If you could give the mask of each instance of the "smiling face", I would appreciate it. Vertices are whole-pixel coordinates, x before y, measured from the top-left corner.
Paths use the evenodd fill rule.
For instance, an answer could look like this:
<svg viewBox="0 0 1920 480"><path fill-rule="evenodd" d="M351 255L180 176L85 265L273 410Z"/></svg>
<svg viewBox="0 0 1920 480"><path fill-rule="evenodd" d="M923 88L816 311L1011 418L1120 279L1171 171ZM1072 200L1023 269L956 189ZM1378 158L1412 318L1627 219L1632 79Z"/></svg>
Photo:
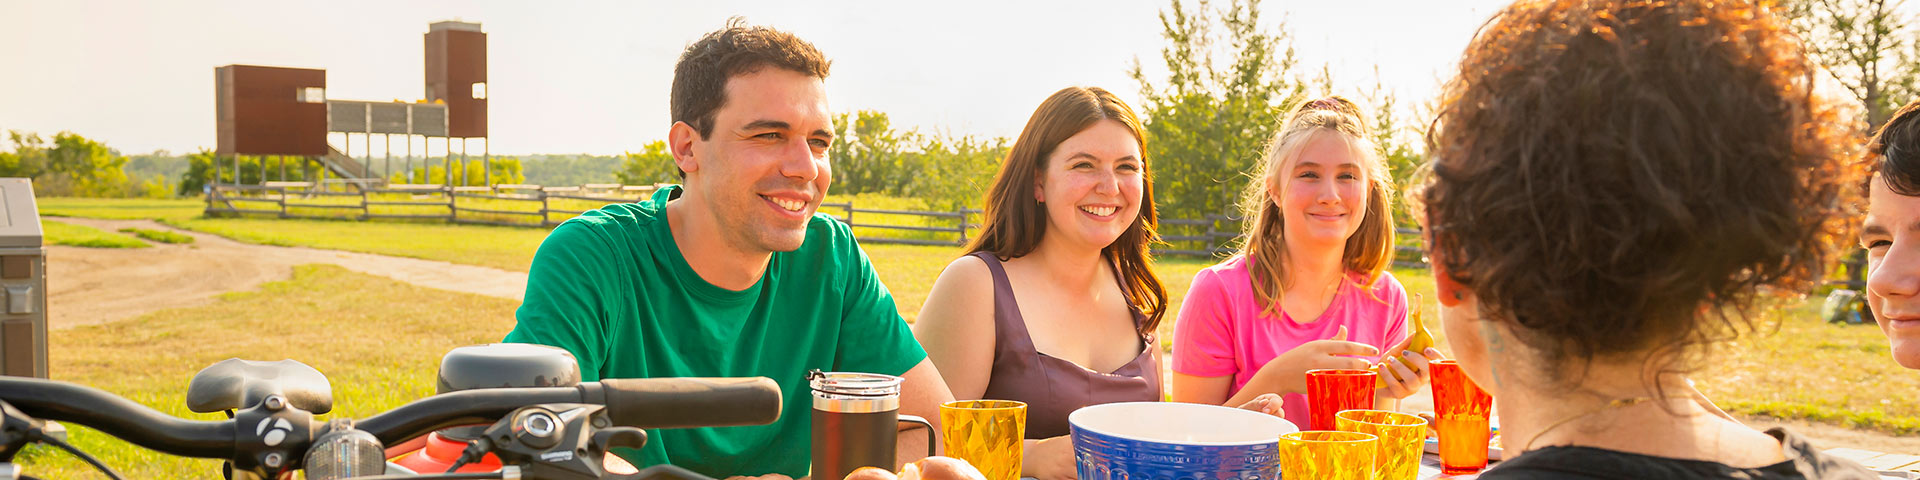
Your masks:
<svg viewBox="0 0 1920 480"><path fill-rule="evenodd" d="M1369 180L1367 170L1362 164L1363 159L1339 133L1323 131L1313 134L1289 163L1276 170L1274 175L1268 179L1268 195L1281 208L1284 228L1283 234L1289 246L1311 246L1317 248L1341 248L1360 227L1366 212Z"/></svg>
<svg viewBox="0 0 1920 480"><path fill-rule="evenodd" d="M1125 125L1113 120L1102 120L1070 137L1058 145L1049 156L1034 195L1046 207L1048 228L1045 241L1065 241L1104 249L1121 236L1139 218L1144 182L1144 164L1139 142Z"/></svg>
<svg viewBox="0 0 1920 480"><path fill-rule="evenodd" d="M810 219L824 197L832 180L827 150L832 141L831 124L823 79L788 70L770 67L729 79L725 88L725 103L715 112L714 129L706 140L692 134L690 158L676 160L687 173L688 192L684 198L700 198L724 239L732 248L745 254L796 250L802 245Z"/></svg>
<svg viewBox="0 0 1920 480"><path fill-rule="evenodd" d="M1868 213L1863 226L1861 244L1868 249L1867 297L1876 321L1889 340L1895 361L1908 368L1920 369L1920 197L1903 195L1893 192L1881 178L1877 176L1871 182Z"/></svg>

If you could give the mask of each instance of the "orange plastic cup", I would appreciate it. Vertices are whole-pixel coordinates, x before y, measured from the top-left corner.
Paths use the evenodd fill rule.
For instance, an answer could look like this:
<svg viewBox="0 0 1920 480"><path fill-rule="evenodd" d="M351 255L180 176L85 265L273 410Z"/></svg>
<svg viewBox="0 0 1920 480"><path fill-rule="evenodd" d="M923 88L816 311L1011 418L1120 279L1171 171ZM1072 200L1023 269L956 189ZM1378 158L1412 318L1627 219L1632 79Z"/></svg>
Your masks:
<svg viewBox="0 0 1920 480"><path fill-rule="evenodd" d="M1374 409L1376 373L1368 370L1352 369L1317 369L1306 372L1309 414L1309 430L1331 431L1336 428L1335 415L1340 411L1357 409L1368 410Z"/></svg>
<svg viewBox="0 0 1920 480"><path fill-rule="evenodd" d="M1488 449L1491 433L1489 420L1492 397L1466 376L1455 360L1437 360L1430 363L1432 392L1436 411L1434 426L1438 436L1438 444L1443 474L1458 475L1478 472L1486 467Z"/></svg>

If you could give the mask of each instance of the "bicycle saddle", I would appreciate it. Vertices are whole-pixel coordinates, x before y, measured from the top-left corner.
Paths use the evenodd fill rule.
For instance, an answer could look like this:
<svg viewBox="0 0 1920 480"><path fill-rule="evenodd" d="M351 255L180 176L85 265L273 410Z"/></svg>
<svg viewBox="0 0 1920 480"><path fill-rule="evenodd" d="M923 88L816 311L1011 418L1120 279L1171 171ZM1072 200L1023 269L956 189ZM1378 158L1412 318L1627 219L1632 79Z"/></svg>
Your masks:
<svg viewBox="0 0 1920 480"><path fill-rule="evenodd" d="M291 406L316 414L330 412L332 404L330 383L323 374L309 366L294 360L285 360L270 362L231 358L214 364L201 370L191 379L187 393L187 405L192 412L205 413L248 408L258 404L271 394L280 394Z"/></svg>

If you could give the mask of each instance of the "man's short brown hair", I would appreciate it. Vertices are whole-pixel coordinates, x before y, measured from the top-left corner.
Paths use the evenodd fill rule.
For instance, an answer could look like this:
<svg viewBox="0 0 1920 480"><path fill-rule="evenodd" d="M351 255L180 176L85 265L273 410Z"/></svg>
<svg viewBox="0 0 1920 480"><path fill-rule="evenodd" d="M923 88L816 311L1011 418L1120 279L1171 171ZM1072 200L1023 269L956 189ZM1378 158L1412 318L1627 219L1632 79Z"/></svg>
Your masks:
<svg viewBox="0 0 1920 480"><path fill-rule="evenodd" d="M1869 143L1868 150L1871 160L1870 167L1889 187L1896 194L1908 196L1920 196L1920 100L1915 100L1902 107L1880 127Z"/></svg>
<svg viewBox="0 0 1920 480"><path fill-rule="evenodd" d="M703 140L711 136L717 110L726 103L725 88L728 80L736 76L750 74L768 67L780 68L823 79L829 75L830 62L811 44L787 32L761 26L747 26L741 18L735 17L722 29L710 33L688 46L676 64L670 102L671 115L674 122L683 122L695 128Z"/></svg>

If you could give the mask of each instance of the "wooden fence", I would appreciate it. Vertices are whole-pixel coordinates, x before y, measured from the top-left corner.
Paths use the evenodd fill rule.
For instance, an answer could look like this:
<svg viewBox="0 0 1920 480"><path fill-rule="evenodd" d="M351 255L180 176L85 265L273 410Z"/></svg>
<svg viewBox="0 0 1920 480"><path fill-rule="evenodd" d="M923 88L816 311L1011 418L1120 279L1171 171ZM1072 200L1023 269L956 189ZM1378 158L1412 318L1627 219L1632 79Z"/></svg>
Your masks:
<svg viewBox="0 0 1920 480"><path fill-rule="evenodd" d="M259 185L215 185L208 189L206 213L211 216L271 215L281 218L306 218L363 220L384 219L441 221L449 223L552 227L571 217L605 204L633 202L651 194L656 187L606 184L560 187L545 187L534 185L459 186L393 184L384 186L354 185L349 182L334 181L318 184L311 182L269 182Z"/></svg>
<svg viewBox="0 0 1920 480"><path fill-rule="evenodd" d="M281 218L316 218L358 220L405 220L549 228L577 215L606 204L635 202L649 196L657 187L602 184L561 187L511 185L452 187L437 185L365 185L336 181L318 184L307 182L270 182L260 185L215 185L208 190L206 213L210 216L266 215ZM949 246L964 246L981 225L975 222L982 210L928 211L858 207L851 201L822 204L819 210L850 226L862 243ZM1160 219L1162 238L1168 245L1154 249L1154 254L1209 257L1231 255L1240 232L1241 220L1237 216L1211 215L1201 219ZM1424 252L1412 242L1403 242L1396 250L1395 267L1426 268ZM1403 238L1411 238L1420 232L1402 228L1396 232Z"/></svg>

